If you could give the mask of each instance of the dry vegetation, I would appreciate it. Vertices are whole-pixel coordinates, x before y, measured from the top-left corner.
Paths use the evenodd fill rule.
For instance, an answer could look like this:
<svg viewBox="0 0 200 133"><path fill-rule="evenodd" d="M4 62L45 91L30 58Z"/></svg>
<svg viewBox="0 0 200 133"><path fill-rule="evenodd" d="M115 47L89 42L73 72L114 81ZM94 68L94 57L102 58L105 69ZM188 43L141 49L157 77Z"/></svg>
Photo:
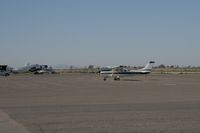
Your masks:
<svg viewBox="0 0 200 133"><path fill-rule="evenodd" d="M171 74L169 73L176 74L180 74L195 73L193 74L198 73L196 74L200 73L200 67L168 67L162 68L160 67L156 67L153 69L153 73L164 74ZM56 70L57 72L64 73L99 73L99 70L101 69L97 68L91 68L93 69L85 68L81 68L77 69L68 69ZM138 69L142 67L136 68L136 67L133 69Z"/></svg>
<svg viewBox="0 0 200 133"><path fill-rule="evenodd" d="M195 73L200 73L200 67L179 67L175 68L168 67L164 68L156 68L152 71L155 73L165 74L172 73L180 74Z"/></svg>

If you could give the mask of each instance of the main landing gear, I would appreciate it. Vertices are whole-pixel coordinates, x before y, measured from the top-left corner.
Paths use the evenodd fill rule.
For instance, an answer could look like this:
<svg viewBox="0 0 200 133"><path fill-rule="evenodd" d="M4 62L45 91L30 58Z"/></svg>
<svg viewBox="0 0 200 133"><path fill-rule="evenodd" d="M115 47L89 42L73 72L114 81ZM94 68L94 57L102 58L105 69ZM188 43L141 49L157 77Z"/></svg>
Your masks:
<svg viewBox="0 0 200 133"><path fill-rule="evenodd" d="M115 81L119 81L121 79L119 78L121 77L118 76L114 77L114 79ZM104 77L103 80L106 81L108 77Z"/></svg>
<svg viewBox="0 0 200 133"><path fill-rule="evenodd" d="M113 78L115 79L113 80L118 80L119 82L120 78L121 77L117 76Z"/></svg>

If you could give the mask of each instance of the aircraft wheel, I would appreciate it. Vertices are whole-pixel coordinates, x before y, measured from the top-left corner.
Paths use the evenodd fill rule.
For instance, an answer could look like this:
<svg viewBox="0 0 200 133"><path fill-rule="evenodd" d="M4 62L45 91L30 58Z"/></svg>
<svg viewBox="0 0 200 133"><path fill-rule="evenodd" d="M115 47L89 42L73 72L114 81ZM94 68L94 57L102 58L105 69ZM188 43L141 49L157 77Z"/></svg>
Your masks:
<svg viewBox="0 0 200 133"><path fill-rule="evenodd" d="M115 77L114 80L120 80L120 78L119 77Z"/></svg>
<svg viewBox="0 0 200 133"><path fill-rule="evenodd" d="M117 80L120 80L120 78L121 77L117 76Z"/></svg>

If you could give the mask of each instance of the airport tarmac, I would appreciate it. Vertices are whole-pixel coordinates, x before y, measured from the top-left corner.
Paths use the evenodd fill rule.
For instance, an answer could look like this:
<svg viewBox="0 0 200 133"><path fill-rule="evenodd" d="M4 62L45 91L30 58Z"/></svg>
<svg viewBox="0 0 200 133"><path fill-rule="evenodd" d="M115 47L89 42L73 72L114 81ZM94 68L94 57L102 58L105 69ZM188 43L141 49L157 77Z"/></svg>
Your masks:
<svg viewBox="0 0 200 133"><path fill-rule="evenodd" d="M152 74L145 76L141 76L129 78L121 79L121 81L114 81L112 78L105 81L96 74L76 74L71 73L61 75L57 74L53 75L12 75L8 77L0 77L0 133L200 133L200 74Z"/></svg>

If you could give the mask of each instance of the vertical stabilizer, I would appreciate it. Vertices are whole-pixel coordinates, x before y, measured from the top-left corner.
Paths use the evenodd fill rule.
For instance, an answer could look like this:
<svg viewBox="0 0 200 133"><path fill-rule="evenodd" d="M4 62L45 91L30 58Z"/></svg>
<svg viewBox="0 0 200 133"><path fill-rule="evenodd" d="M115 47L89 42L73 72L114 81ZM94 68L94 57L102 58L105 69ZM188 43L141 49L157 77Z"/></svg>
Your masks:
<svg viewBox="0 0 200 133"><path fill-rule="evenodd" d="M151 71L152 67L153 69L153 65L155 62L154 61L150 61L144 68L141 69L144 70Z"/></svg>

